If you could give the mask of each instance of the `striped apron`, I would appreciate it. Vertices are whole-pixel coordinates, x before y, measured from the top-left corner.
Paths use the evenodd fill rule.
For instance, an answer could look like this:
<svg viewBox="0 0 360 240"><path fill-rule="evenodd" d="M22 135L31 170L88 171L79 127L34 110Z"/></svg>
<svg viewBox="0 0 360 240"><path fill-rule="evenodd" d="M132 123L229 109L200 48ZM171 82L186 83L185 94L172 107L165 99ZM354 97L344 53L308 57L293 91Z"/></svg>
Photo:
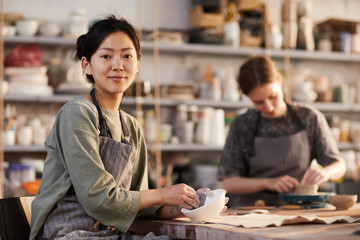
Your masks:
<svg viewBox="0 0 360 240"><path fill-rule="evenodd" d="M103 225L88 215L86 213L81 205L78 201L73 187L71 187L65 196L59 200L54 208L47 217L43 227L41 238L50 239L119 239L119 232L109 227ZM99 115L100 141L99 152L106 171L110 173L115 179L117 187L129 190L130 188L132 176L132 164L130 160L133 151L133 147L129 142L129 132L119 110L122 127L122 142L113 140L110 130L103 116L95 95L94 88L90 93Z"/></svg>
<svg viewBox="0 0 360 240"><path fill-rule="evenodd" d="M299 119L297 115L292 108L288 105L288 110L291 117L301 128L299 132L287 136L270 138L260 137L256 136L254 140L253 155L247 163L249 171L247 177L252 178L273 178L288 175L297 178L300 182L311 162L308 136L304 126ZM263 199L268 206L277 206L281 205L280 197L279 193L271 191L263 191L257 193L240 195L236 195L234 206L253 206L256 200Z"/></svg>

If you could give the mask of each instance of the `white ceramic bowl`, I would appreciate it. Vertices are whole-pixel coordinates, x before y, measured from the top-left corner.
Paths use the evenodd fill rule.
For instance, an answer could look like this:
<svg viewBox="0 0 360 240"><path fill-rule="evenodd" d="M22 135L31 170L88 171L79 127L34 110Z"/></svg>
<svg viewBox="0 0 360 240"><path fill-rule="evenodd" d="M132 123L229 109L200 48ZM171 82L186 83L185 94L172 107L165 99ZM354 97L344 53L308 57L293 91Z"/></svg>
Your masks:
<svg viewBox="0 0 360 240"><path fill-rule="evenodd" d="M345 210L350 208L355 205L355 204L357 201L357 195L355 194L353 195L333 195L329 196L329 202L336 207L336 210Z"/></svg>
<svg viewBox="0 0 360 240"><path fill-rule="evenodd" d="M22 36L33 36L37 33L39 26L39 22L35 19L27 19L25 20L21 20L16 22L16 26L18 34Z"/></svg>
<svg viewBox="0 0 360 240"><path fill-rule="evenodd" d="M47 22L40 25L40 34L45 36L49 36L53 37L54 36L58 36L61 32L62 31L60 26L57 24L53 22Z"/></svg>
<svg viewBox="0 0 360 240"><path fill-rule="evenodd" d="M182 213L193 221L206 221L218 216L221 212L224 207L225 203L225 190L223 189L217 189L205 194L208 196L206 197L205 204L201 207L191 210L184 208L181 209Z"/></svg>

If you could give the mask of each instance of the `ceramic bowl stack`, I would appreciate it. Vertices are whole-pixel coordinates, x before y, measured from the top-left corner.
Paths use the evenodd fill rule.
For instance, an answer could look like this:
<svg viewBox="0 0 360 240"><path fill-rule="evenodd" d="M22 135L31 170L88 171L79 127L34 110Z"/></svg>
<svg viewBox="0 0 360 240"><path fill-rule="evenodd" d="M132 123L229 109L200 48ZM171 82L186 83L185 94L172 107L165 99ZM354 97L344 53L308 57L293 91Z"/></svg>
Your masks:
<svg viewBox="0 0 360 240"><path fill-rule="evenodd" d="M39 66L37 67L5 67L5 74L9 82L8 94L19 95L46 96L53 95L53 89L48 85L47 66Z"/></svg>

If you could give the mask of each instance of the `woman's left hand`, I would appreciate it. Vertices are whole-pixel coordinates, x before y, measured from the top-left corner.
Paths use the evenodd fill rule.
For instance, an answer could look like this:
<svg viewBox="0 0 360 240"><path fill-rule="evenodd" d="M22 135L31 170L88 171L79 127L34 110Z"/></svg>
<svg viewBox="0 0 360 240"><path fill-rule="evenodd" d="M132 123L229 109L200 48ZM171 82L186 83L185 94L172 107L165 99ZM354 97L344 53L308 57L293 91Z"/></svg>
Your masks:
<svg viewBox="0 0 360 240"><path fill-rule="evenodd" d="M329 179L330 175L326 169L315 169L309 168L305 173L303 179L302 178L301 184L310 185L318 185L322 183L327 181Z"/></svg>

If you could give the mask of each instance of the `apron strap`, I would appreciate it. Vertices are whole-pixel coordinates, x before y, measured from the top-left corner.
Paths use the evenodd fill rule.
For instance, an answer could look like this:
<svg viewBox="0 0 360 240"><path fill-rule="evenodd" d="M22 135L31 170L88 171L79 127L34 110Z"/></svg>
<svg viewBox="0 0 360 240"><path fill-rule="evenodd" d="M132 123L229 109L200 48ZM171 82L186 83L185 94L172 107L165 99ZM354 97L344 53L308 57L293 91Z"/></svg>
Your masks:
<svg viewBox="0 0 360 240"><path fill-rule="evenodd" d="M100 136L106 136L112 138L112 135L110 130L108 126L104 117L103 116L102 112L98 103L95 96L95 88L93 88L90 92L91 97L93 102L97 109L99 117L99 122Z"/></svg>
<svg viewBox="0 0 360 240"><path fill-rule="evenodd" d="M129 131L126 124L124 119L122 115L122 112L119 107L119 112L121 123L122 128L122 132L121 136L122 142L125 138L126 141L129 141Z"/></svg>
<svg viewBox="0 0 360 240"><path fill-rule="evenodd" d="M247 152L246 151L246 156L253 156L254 152L254 148L253 143L258 133L258 127L261 123L261 114L258 110L257 119L254 121L256 122L253 136L252 145L249 149L251 150ZM301 122L298 116L295 112L291 105L285 101L287 108L292 119L299 125L302 130L306 129L305 128L304 124Z"/></svg>
<svg viewBox="0 0 360 240"><path fill-rule="evenodd" d="M301 122L298 116L295 112L291 105L290 105L287 103L286 103L288 111L292 118L301 128L303 130L305 129L305 125Z"/></svg>
<svg viewBox="0 0 360 240"><path fill-rule="evenodd" d="M99 117L99 122L100 136L106 136L112 138L112 136L111 132L103 115L100 107L96 99L95 94L95 89L93 88L90 92L91 97L93 102L97 109ZM130 140L128 139L130 134L121 111L119 107L119 114L121 122L122 131L121 136L121 140L124 141L124 139L128 141Z"/></svg>
<svg viewBox="0 0 360 240"><path fill-rule="evenodd" d="M291 117L302 130L306 129L305 128L304 124L301 122L298 116L295 112L291 105L286 102L287 109ZM258 131L258 127L261 123L261 114L262 113L258 112L258 116L256 120L257 123L256 124L254 135L255 136L257 136Z"/></svg>

